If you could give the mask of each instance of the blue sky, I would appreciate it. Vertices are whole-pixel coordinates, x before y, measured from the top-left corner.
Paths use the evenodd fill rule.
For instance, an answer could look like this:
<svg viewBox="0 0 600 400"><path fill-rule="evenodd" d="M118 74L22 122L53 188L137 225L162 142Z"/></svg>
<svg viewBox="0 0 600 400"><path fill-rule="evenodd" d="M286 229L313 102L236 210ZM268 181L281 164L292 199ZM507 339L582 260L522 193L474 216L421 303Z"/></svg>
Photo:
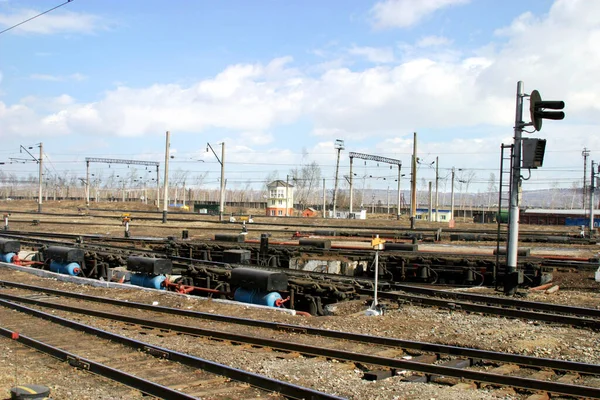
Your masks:
<svg viewBox="0 0 600 400"><path fill-rule="evenodd" d="M452 167L475 173L473 188L485 189L491 172L498 176L500 143L511 143L516 82L523 79L527 93L538 88L544 98L566 100L566 120L546 122L542 131L530 136L548 139L544 167L533 172L524 188L569 187L583 178L582 148L589 148L593 160L600 149L597 74L600 58L600 2L580 0L431 0L233 1L73 0L69 4L0 35L0 163L23 157L18 148L43 142L50 174L83 176L86 156L164 162L165 130L171 131L172 174L192 176L207 173L202 185L216 187L220 166L205 144L225 142L228 187L256 186L275 171L283 180L293 167L316 160L331 186L335 170L335 139L344 139L340 174L348 174L348 151L372 154L401 160L408 175L414 130L418 133L418 155L427 163L438 157L442 179ZM4 0L0 2L0 30L61 3L44 0ZM355 166L359 176L389 177L393 173L374 162ZM35 164L3 164L3 171L21 176L35 174ZM434 170L422 165L418 178L433 179ZM390 181L372 178L366 185L384 189ZM108 175L107 165L94 165L95 173Z"/></svg>

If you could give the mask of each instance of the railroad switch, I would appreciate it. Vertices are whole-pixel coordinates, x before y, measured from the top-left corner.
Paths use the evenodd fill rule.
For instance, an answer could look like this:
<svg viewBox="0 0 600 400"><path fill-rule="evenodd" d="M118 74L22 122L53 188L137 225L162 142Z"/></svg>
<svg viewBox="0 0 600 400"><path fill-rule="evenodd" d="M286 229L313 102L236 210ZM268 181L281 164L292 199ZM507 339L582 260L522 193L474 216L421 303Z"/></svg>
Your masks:
<svg viewBox="0 0 600 400"><path fill-rule="evenodd" d="M370 307L366 311L366 316L376 316L383 315L383 310L378 303L378 289L379 267L379 251L384 249L384 243L387 242L383 239L379 238L379 235L377 235L372 239L371 244L372 248L375 250L375 269L374 273L375 277L374 288L374 295L373 302Z"/></svg>

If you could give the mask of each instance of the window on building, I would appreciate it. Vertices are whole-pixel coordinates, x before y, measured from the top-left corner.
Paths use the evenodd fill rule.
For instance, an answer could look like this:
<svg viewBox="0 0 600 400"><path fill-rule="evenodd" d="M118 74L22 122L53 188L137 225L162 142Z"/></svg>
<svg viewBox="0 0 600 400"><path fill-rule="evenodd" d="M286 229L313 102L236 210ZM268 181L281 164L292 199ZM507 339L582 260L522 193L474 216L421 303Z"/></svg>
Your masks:
<svg viewBox="0 0 600 400"><path fill-rule="evenodd" d="M279 205L283 205L283 200L279 200Z"/></svg>
<svg viewBox="0 0 600 400"><path fill-rule="evenodd" d="M278 210L278 214L279 216L283 215L282 210Z"/></svg>

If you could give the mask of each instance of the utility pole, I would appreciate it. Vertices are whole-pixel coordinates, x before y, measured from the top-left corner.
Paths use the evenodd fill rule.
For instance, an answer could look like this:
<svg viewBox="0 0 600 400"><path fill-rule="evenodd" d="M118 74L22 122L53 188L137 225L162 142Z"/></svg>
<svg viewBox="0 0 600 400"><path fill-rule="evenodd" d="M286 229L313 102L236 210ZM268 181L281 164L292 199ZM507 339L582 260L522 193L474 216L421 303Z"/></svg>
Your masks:
<svg viewBox="0 0 600 400"><path fill-rule="evenodd" d="M387 187L387 214L391 213L390 212L390 208L389 191L389 184Z"/></svg>
<svg viewBox="0 0 600 400"><path fill-rule="evenodd" d="M166 130L166 137L165 158L164 181L163 206L162 223L167 223L168 205L168 174L170 150L170 132Z"/></svg>
<svg viewBox="0 0 600 400"><path fill-rule="evenodd" d="M349 194L349 214L353 214L353 157L351 152L350 158L350 162L349 183L349 187L350 185Z"/></svg>
<svg viewBox="0 0 600 400"><path fill-rule="evenodd" d="M86 206L88 206L89 208L90 202L90 184L89 171L89 167L90 163L89 160L86 160L86 182L85 180L86 188Z"/></svg>
<svg viewBox="0 0 600 400"><path fill-rule="evenodd" d="M414 132L413 147L413 151L411 169L411 214L410 219L411 229L415 229L415 224L417 205L417 195L416 191L417 183L416 185L417 179L417 134L418 133Z"/></svg>
<svg viewBox="0 0 600 400"><path fill-rule="evenodd" d="M401 210L401 176L402 178L401 169L401 163L399 163L398 166L398 174L397 183L398 181L397 190L397 217L396 215L397 220L400 220Z"/></svg>
<svg viewBox="0 0 600 400"><path fill-rule="evenodd" d="M432 222L432 206L433 200L432 202L433 197L432 188L432 183L433 182L429 181L429 193L428 216L429 222Z"/></svg>
<svg viewBox="0 0 600 400"><path fill-rule="evenodd" d="M156 185L157 183L156 190L156 201L157 211L160 210L160 190L159 171L159 166L157 162L156 169Z"/></svg>
<svg viewBox="0 0 600 400"><path fill-rule="evenodd" d="M587 157L589 156L590 152L587 148L584 148L581 154L582 154L584 162L583 169L583 178L582 199L582 210L586 210L587 188Z"/></svg>
<svg viewBox="0 0 600 400"><path fill-rule="evenodd" d="M38 213L42 213L42 193L43 171L43 143L40 142L39 146L40 150L39 159L39 184L38 203Z"/></svg>
<svg viewBox="0 0 600 400"><path fill-rule="evenodd" d="M341 149L342 151L344 148L344 141L339 139L336 139L334 146L337 151L337 157L336 168L334 188L332 203L333 203L333 217L336 218L336 207L338 183L338 179L339 165Z"/></svg>
<svg viewBox="0 0 600 400"><path fill-rule="evenodd" d="M324 177L323 180L323 206L322 213L324 220L326 217L326 181Z"/></svg>
<svg viewBox="0 0 600 400"><path fill-rule="evenodd" d="M221 176L220 199L220 221L223 221L224 217L225 194L225 185L226 183L224 174L225 174L224 168L225 162L225 142L221 142L221 151L222 149L220 162L221 164Z"/></svg>
<svg viewBox="0 0 600 400"><path fill-rule="evenodd" d="M221 154L221 158L219 158L210 144L211 143L207 143L206 151L211 150L219 163L220 163L221 167L220 195L219 217L219 221L223 222L224 212L225 190L225 181L224 177L225 171L224 172L225 158L225 143L221 142L222 151Z"/></svg>
<svg viewBox="0 0 600 400"><path fill-rule="evenodd" d="M590 208L589 229L589 236L591 239L594 235L594 193L595 189L596 171L598 164L592 160L591 165L591 181L589 190L590 192L590 199L589 204Z"/></svg>
<svg viewBox="0 0 600 400"><path fill-rule="evenodd" d="M451 214L450 221L453 221L454 219L454 208L455 204L454 191L455 171L455 169L456 168L452 167L451 176Z"/></svg>
<svg viewBox="0 0 600 400"><path fill-rule="evenodd" d="M290 214L288 214L289 207L288 203L289 197L289 175L286 175L286 198L285 202L286 208L285 215L286 217Z"/></svg>
<svg viewBox="0 0 600 400"><path fill-rule="evenodd" d="M439 222L439 208L438 210L439 204L438 190L439 172L439 168L438 170L439 163L439 159L436 155L436 168L435 189L435 222Z"/></svg>

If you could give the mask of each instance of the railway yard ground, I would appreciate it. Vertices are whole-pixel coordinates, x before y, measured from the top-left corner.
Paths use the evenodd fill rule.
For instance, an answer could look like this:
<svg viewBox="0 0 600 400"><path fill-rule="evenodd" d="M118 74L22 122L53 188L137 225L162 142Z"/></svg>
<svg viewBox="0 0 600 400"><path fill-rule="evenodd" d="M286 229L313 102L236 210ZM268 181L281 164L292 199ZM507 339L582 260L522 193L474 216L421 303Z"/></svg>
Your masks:
<svg viewBox="0 0 600 400"><path fill-rule="evenodd" d="M561 324L509 318L453 309L428 307L410 303L389 303L383 316L365 316L368 305L364 300L342 302L328 309L328 316L292 315L274 310L215 301L170 292L124 288L110 289L66 282L0 267L0 281L8 281L72 292L193 311L385 337L463 347L600 365L600 336L597 330ZM52 314L75 320L128 337L226 365L344 398L360 400L407 399L463 400L472 399L534 399L535 391L523 391L504 386L485 384L479 386L409 382L412 372L400 371L388 379L364 380L364 374L369 368L363 364L291 352L261 351L250 345L239 345L233 352L231 343L181 334L168 334L155 330L140 330L99 317L77 315L68 311L52 310ZM170 213L168 221L138 219L137 215L147 211L157 211L150 206L134 203L93 203L88 210L81 202L49 202L44 204L43 214L37 214L37 203L13 201L0 204L0 212L9 213L10 230L16 231L90 234L123 237L122 212L129 212L132 220L130 228L133 237L181 237L182 230L188 230L190 240L212 238L215 233L215 218L189 213ZM140 391L116 383L37 352L11 339L0 338L0 398L10 398L9 389L17 384L31 383L49 386L52 399L138 399L145 397ZM574 306L600 310L600 283L594 280L594 271L567 267L555 269L552 283L559 288L553 291L520 289L517 296L524 300ZM349 220L295 219L302 227L284 226L286 219L260 217L260 210L255 210L254 223L248 223L248 239L258 239L263 231L282 241L311 224L328 225L330 229L350 225ZM549 254L584 258L597 257L600 246L594 245L528 244L532 254ZM423 243L420 249L434 251L441 246L457 252L466 249L488 253L494 245L489 243L442 243ZM282 398L275 394L239 394L207 390L200 398L210 399ZM407 228L409 220L381 217L351 223L356 225ZM501 296L493 287L447 288L451 291ZM576 235L579 230L572 227L522 226L529 231L554 229L563 235ZM210 327L206 321L172 317L187 326ZM0 285L0 294L27 295L24 290ZM240 230L240 223L217 224L223 232ZM270 338L286 341L295 334L272 332ZM481 225L458 221L457 226L466 229L482 229ZM482 363L477 366L479 371L493 372L497 365ZM587 385L600 388L600 375L586 379ZM326 345L326 338L316 337L311 340L312 345ZM345 351L353 351L353 343L347 342ZM411 353L405 350L399 357L410 358ZM237 328L253 335L252 328ZM424 223L420 226L433 228L439 225ZM552 399L573 398L553 394ZM138 310L140 318L146 316L145 311ZM483 225L493 231L495 224Z"/></svg>

